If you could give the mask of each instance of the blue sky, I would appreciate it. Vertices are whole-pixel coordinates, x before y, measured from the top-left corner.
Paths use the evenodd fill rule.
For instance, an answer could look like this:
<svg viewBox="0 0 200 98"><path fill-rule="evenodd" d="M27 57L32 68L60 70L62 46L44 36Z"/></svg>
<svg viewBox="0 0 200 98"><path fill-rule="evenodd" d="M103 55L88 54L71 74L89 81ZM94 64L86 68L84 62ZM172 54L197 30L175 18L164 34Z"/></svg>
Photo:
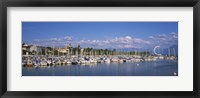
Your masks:
<svg viewBox="0 0 200 98"><path fill-rule="evenodd" d="M79 43L82 47L105 48L151 48L156 46L159 45L163 47L169 47L173 45L177 45L178 43L178 22L22 22L22 38L23 42L30 44L40 45L47 46L54 46L61 47L65 46L70 43L74 46L77 46Z"/></svg>

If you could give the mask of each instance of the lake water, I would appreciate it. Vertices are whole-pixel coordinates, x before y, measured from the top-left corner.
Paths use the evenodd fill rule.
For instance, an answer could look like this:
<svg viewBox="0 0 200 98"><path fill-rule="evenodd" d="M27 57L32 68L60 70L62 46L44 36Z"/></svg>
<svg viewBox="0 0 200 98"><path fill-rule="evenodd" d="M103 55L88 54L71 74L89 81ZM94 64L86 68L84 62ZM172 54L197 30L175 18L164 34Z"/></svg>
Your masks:
<svg viewBox="0 0 200 98"><path fill-rule="evenodd" d="M111 62L110 64L102 63L98 63L95 65L59 65L52 67L41 67L33 68L23 67L22 70L22 76L178 76L178 61L176 60L160 60L158 61L153 61L135 62L113 63Z"/></svg>

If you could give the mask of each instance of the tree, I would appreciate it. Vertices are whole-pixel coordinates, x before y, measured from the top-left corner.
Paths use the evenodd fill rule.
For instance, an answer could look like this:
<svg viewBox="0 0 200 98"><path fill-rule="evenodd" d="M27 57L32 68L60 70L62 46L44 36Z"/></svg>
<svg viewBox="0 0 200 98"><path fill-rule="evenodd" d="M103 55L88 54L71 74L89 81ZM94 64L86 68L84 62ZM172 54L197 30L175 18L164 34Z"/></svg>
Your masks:
<svg viewBox="0 0 200 98"><path fill-rule="evenodd" d="M22 50L22 54L25 55L26 55L27 50L26 52L26 50Z"/></svg>
<svg viewBox="0 0 200 98"><path fill-rule="evenodd" d="M42 49L42 55L45 55L45 49Z"/></svg>
<svg viewBox="0 0 200 98"><path fill-rule="evenodd" d="M26 44L23 42L22 45L23 46Z"/></svg>

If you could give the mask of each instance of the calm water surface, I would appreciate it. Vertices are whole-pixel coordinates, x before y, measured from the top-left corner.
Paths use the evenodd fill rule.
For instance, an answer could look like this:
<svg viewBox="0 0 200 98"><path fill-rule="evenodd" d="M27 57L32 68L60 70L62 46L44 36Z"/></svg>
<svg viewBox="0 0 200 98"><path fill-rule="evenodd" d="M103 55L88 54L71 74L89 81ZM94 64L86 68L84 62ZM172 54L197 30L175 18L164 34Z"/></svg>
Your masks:
<svg viewBox="0 0 200 98"><path fill-rule="evenodd" d="M98 63L95 65L59 65L52 67L41 67L33 68L23 67L22 70L22 76L178 76L178 61L168 60L161 60L159 61L152 61L138 62L132 63L134 62L116 63L112 63L108 64L104 63Z"/></svg>

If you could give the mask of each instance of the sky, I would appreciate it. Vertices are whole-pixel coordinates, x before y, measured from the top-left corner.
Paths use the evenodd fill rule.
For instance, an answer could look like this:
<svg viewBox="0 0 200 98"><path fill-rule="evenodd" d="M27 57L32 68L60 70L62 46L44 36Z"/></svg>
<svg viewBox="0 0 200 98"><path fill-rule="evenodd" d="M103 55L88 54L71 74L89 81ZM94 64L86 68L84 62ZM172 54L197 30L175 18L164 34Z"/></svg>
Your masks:
<svg viewBox="0 0 200 98"><path fill-rule="evenodd" d="M71 43L72 46L78 46L79 43L81 47L87 48L85 47L90 47L100 49L106 49L104 48L111 49L151 49L155 47L155 46L159 46L163 48L167 48L176 45L178 45L178 22L22 22L22 39L23 43L27 43L28 44L44 46L59 47L63 47Z"/></svg>

